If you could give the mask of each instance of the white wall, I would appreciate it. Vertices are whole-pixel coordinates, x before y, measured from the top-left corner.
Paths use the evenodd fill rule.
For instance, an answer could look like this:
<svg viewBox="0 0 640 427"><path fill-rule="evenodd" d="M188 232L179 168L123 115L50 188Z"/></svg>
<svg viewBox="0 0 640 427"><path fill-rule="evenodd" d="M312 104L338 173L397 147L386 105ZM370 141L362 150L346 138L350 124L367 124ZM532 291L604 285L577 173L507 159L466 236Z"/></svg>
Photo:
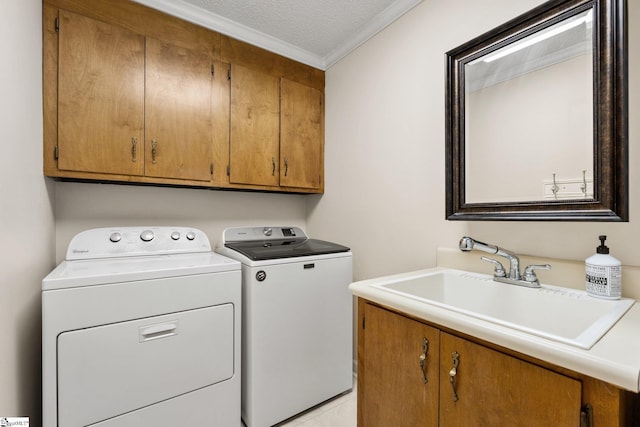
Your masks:
<svg viewBox="0 0 640 427"><path fill-rule="evenodd" d="M0 170L0 221L1 227L0 252L0 416L29 416L36 426L40 424L40 320L40 290L42 277L54 266L54 224L52 203L53 189L42 175L42 63L41 0L4 0L2 4L3 23L0 27L0 51L3 57L0 76L2 82L0 140L2 163Z"/></svg>
<svg viewBox="0 0 640 427"><path fill-rule="evenodd" d="M465 0L426 0L326 72L326 191L325 196L309 198L308 228L315 233L341 240L354 250L354 277L360 279L434 266L437 246L455 246L459 238L468 231L468 223L445 221L444 118L445 52L539 4L540 0L519 1L495 0L478 2Z"/></svg>
<svg viewBox="0 0 640 427"><path fill-rule="evenodd" d="M75 234L83 230L99 227L145 225L167 225L190 226L202 229L208 236L213 247L219 242L222 232L226 227L248 225L290 225L305 228L305 200L303 195L215 191L196 189L86 183L56 182L56 259L59 263L64 258L68 243Z"/></svg>
<svg viewBox="0 0 640 427"><path fill-rule="evenodd" d="M445 52L540 4L541 0L489 0L478 2L463 0L423 0L425 1L327 71L326 84L326 195L309 199L308 229L343 241L354 249L355 279L362 279L435 265L435 254L437 246L456 247L460 237L465 234L524 254L582 260L594 253L599 234L607 234L612 253L627 265L640 266L640 252L636 243L640 235L639 158L640 124L638 120L640 95L637 76L640 70L640 3L629 1L629 99L630 223L530 222L445 221L444 166L444 112Z"/></svg>

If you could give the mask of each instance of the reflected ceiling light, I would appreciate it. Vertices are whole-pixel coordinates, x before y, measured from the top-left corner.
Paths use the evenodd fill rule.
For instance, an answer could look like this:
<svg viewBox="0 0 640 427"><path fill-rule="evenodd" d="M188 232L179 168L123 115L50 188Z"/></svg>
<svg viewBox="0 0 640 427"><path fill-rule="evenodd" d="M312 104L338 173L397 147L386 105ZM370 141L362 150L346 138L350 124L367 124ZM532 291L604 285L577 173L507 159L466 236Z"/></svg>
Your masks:
<svg viewBox="0 0 640 427"><path fill-rule="evenodd" d="M593 19L593 10L590 10L585 16L566 23L555 28L551 27L551 29L534 37L525 39L521 42L503 50L499 50L493 54L491 54L484 58L483 61L488 63L518 51L552 37L584 23L590 23Z"/></svg>

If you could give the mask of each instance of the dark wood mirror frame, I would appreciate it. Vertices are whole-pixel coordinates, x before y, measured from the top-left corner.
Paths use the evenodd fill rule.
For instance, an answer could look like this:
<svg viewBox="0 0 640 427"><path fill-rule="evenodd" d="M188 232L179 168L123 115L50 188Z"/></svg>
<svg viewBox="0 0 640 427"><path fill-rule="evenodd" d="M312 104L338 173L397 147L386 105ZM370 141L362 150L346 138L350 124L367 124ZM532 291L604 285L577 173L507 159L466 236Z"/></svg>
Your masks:
<svg viewBox="0 0 640 427"><path fill-rule="evenodd" d="M627 25L626 0L551 0L504 24L446 53L447 78L446 85L446 214L447 220L494 220L589 221L628 221L628 102ZM574 13L593 7L594 9L594 129L594 199L521 202L465 203L465 108L464 66L470 61L533 33Z"/></svg>

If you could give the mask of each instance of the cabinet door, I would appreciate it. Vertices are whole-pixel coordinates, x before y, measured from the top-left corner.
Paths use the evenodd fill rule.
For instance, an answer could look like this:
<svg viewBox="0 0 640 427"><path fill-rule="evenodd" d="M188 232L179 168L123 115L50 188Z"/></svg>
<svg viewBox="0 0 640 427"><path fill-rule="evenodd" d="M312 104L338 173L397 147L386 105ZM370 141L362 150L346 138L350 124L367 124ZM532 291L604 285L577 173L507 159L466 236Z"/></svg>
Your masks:
<svg viewBox="0 0 640 427"><path fill-rule="evenodd" d="M142 175L144 171L143 145L144 107L144 37L130 31L60 9L59 18L58 125L58 168L62 170L134 175Z"/></svg>
<svg viewBox="0 0 640 427"><path fill-rule="evenodd" d="M278 78L240 66L232 64L231 71L231 95L230 156L230 183L272 186L279 186L279 82Z"/></svg>
<svg viewBox="0 0 640 427"><path fill-rule="evenodd" d="M148 37L146 41L146 76L145 85L146 109L145 176L206 181L211 181L212 143L212 58L210 53L197 51L174 45Z"/></svg>
<svg viewBox="0 0 640 427"><path fill-rule="evenodd" d="M281 137L280 144L280 185L284 186L316 189L320 187L322 168L323 152L322 91L282 78L281 83Z"/></svg>
<svg viewBox="0 0 640 427"><path fill-rule="evenodd" d="M440 424L449 427L497 426L542 427L562 427L580 426L581 396L581 383L578 381L482 346L445 333L441 333ZM454 356L458 360L455 375L451 372ZM454 386L457 399L454 398Z"/></svg>
<svg viewBox="0 0 640 427"><path fill-rule="evenodd" d="M439 359L439 330L369 304L361 304L364 308L364 358L358 360L362 370L358 375L360 392L359 411L360 425L368 427L399 427L438 426L438 403L439 381L438 373Z"/></svg>

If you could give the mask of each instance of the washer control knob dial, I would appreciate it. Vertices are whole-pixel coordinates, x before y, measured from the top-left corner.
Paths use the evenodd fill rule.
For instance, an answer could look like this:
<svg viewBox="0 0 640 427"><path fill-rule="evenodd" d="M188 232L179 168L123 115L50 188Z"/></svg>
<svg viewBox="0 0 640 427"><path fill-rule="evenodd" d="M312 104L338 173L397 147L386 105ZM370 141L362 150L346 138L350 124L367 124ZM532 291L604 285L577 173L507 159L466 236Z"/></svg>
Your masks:
<svg viewBox="0 0 640 427"><path fill-rule="evenodd" d="M179 240L181 236L179 232L175 231L171 233L171 239L175 241Z"/></svg>
<svg viewBox="0 0 640 427"><path fill-rule="evenodd" d="M153 240L154 236L153 231L149 230L144 230L140 235L140 239L143 241L148 242L152 240Z"/></svg>
<svg viewBox="0 0 640 427"><path fill-rule="evenodd" d="M263 234L266 236L271 236L273 232L272 228L270 227L265 227L263 230Z"/></svg>
<svg viewBox="0 0 640 427"><path fill-rule="evenodd" d="M195 239L196 235L193 231L189 231L186 235L186 238L191 241Z"/></svg>
<svg viewBox="0 0 640 427"><path fill-rule="evenodd" d="M118 232L114 232L109 236L109 240L114 243L120 242L119 241L122 239L122 235Z"/></svg>

